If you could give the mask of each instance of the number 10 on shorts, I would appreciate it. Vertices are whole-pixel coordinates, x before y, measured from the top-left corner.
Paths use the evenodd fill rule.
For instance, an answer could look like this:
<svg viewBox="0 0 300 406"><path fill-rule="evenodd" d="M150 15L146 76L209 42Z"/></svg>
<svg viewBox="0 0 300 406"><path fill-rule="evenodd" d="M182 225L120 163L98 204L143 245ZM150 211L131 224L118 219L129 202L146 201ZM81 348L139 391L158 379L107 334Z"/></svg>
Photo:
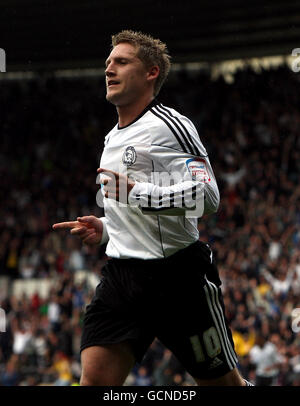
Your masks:
<svg viewBox="0 0 300 406"><path fill-rule="evenodd" d="M0 333L2 332L6 332L6 315L4 309L0 308Z"/></svg>
<svg viewBox="0 0 300 406"><path fill-rule="evenodd" d="M203 340L206 352L209 358L213 358L217 356L221 351L221 346L218 334L215 328L216 327L212 327L203 332ZM189 337L192 345L192 346L197 362L204 362L206 358L198 335Z"/></svg>

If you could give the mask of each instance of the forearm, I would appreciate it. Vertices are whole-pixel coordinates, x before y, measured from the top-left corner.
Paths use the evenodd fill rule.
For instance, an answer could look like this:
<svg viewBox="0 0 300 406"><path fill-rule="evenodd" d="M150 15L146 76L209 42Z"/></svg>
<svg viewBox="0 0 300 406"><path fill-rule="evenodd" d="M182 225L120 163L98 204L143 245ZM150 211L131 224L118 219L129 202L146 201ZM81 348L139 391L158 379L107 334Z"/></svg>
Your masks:
<svg viewBox="0 0 300 406"><path fill-rule="evenodd" d="M185 214L186 211L195 208L197 204L204 204L204 207L207 207L210 212L216 211L219 203L219 194L217 189L209 188L208 185L203 182L189 180L169 186L160 186L144 182L137 182L129 194L128 201L130 205L139 206L145 213L148 212L152 214L158 212L169 215L175 214L176 215ZM202 201L208 197L208 202L204 202Z"/></svg>

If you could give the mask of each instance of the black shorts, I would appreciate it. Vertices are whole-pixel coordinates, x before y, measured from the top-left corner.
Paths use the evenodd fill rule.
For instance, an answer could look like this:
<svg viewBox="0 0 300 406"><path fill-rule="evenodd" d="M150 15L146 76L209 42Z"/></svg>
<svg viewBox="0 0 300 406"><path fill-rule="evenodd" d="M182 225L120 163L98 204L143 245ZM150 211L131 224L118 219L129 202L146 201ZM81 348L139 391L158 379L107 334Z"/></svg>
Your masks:
<svg viewBox="0 0 300 406"><path fill-rule="evenodd" d="M193 377L205 379L220 377L234 368L237 362L233 341L224 312L224 306L217 267L211 260L211 249L205 244L198 241L188 247L165 259L151 260L119 259L110 259L102 271L103 276L91 302L87 307L84 319L81 350L91 346L110 344L127 341L131 343L137 362L141 362L142 358L156 336L171 351L183 366Z"/></svg>

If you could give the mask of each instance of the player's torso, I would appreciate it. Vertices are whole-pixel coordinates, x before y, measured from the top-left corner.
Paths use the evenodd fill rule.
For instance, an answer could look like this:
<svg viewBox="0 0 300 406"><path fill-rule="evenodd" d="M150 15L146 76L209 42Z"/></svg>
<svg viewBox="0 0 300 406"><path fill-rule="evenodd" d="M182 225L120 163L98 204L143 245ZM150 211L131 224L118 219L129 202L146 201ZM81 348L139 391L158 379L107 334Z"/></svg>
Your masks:
<svg viewBox="0 0 300 406"><path fill-rule="evenodd" d="M167 256L188 245L196 239L194 233L186 229L184 219L173 216L164 216L150 215L144 215L139 207L118 202L106 197L103 201L109 237L106 253L111 257L152 259ZM162 179L154 174L167 174L164 161L164 153L159 153L152 147L161 142L167 145L173 141L168 138L173 136L164 122L149 110L141 117L127 127L122 128L114 127L105 139L105 144L100 163L100 167L124 174L136 181L160 184Z"/></svg>

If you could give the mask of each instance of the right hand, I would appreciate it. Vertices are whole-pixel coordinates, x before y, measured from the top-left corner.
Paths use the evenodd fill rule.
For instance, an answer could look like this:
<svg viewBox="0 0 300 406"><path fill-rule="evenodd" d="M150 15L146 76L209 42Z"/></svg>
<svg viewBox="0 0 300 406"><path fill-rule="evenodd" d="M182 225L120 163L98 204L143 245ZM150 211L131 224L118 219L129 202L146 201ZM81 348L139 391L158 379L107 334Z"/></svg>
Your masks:
<svg viewBox="0 0 300 406"><path fill-rule="evenodd" d="M98 218L92 215L89 216L77 217L77 221L72 221L57 223L52 225L53 230L66 229L71 229L70 232L73 235L80 237L83 243L89 245L93 245L98 244L101 242L103 230L103 225L102 221Z"/></svg>

